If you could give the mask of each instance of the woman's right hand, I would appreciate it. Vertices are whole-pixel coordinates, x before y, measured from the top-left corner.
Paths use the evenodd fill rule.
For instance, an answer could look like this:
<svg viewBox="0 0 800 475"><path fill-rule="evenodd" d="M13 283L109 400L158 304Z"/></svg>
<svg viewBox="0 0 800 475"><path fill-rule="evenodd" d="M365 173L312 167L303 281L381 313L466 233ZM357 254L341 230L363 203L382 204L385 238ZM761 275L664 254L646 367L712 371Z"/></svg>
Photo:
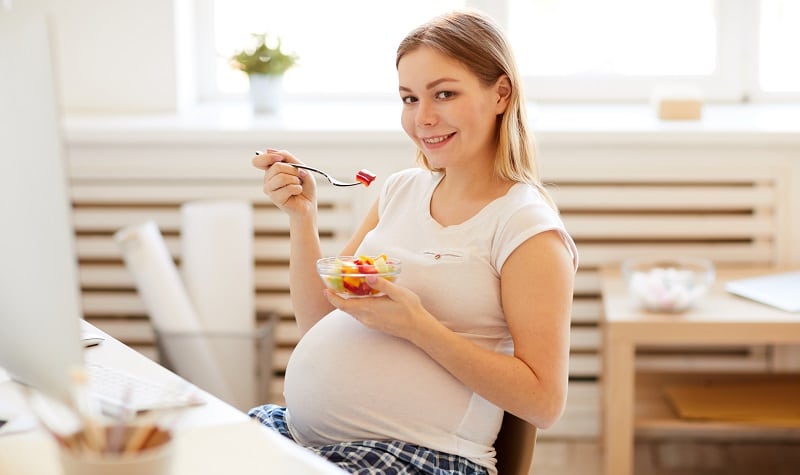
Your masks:
<svg viewBox="0 0 800 475"><path fill-rule="evenodd" d="M253 157L252 164L257 168L264 170L263 191L278 208L291 215L306 215L315 211L316 207L316 188L315 181L309 172L293 167L287 163L302 163L286 150L267 149L266 151Z"/></svg>

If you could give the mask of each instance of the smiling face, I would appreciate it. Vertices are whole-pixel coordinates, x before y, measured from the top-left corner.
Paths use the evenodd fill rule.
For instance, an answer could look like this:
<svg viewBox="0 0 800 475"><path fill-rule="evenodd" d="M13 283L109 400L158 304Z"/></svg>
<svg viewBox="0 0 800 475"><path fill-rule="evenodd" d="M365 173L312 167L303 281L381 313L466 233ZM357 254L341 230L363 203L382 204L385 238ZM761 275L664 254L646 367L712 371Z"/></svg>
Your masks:
<svg viewBox="0 0 800 475"><path fill-rule="evenodd" d="M405 131L427 157L431 167L435 169L444 169L458 164L481 167L491 166L496 152L497 116L504 112L508 102L507 79L501 78L496 84L489 86L482 84L476 76L460 62L429 47L422 46L405 54L398 62L399 92L403 102L402 125Z"/></svg>

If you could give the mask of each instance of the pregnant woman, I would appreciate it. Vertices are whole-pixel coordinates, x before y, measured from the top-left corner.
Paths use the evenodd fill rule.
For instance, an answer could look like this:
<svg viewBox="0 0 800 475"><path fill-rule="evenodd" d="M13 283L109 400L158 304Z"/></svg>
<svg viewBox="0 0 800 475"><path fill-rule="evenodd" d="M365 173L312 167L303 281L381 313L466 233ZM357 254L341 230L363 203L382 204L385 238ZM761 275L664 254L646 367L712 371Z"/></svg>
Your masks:
<svg viewBox="0 0 800 475"><path fill-rule="evenodd" d="M264 171L264 192L290 219L290 285L295 316L303 335L286 367L285 406L267 405L251 409L252 417L355 474L495 474L494 442L505 410L542 429L559 420L567 395L570 317L577 251L539 177L516 64L504 34L490 18L475 12L459 11L440 16L410 32L398 48L396 59L402 127L416 146L418 166L394 173L384 181L378 198L341 255L386 255L402 262L402 271L395 282L371 278L367 282L383 296L345 300L324 287L314 264L322 257L316 221L315 182L307 172L289 165L301 162L289 152L271 149L253 158L253 164Z"/></svg>

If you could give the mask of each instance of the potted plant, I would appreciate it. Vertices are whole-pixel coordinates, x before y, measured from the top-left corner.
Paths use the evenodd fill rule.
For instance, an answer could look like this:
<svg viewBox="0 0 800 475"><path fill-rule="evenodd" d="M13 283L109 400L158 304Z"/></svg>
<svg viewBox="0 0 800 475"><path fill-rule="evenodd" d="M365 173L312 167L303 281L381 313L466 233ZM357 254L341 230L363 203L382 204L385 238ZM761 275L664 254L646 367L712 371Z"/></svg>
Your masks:
<svg viewBox="0 0 800 475"><path fill-rule="evenodd" d="M281 38L276 36L273 42L267 33L253 33L252 37L253 43L249 47L238 52L231 58L233 67L247 73L250 84L250 95L255 112L275 112L279 110L282 102L283 92L283 74L296 65L298 58L297 54L283 52Z"/></svg>

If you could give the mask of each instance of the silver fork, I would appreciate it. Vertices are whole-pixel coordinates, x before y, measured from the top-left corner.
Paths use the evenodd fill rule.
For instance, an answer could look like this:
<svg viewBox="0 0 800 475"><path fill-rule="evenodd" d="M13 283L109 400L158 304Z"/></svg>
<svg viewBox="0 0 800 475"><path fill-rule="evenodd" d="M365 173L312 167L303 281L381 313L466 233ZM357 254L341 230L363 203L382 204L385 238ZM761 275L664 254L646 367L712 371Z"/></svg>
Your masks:
<svg viewBox="0 0 800 475"><path fill-rule="evenodd" d="M319 174L325 177L332 185L337 186L352 186L361 185L364 183L358 182L345 182L337 179L325 172L315 168L309 166L298 164L286 162L281 162L292 166L296 168L311 171ZM256 155L260 155L264 152L258 151L255 152Z"/></svg>

